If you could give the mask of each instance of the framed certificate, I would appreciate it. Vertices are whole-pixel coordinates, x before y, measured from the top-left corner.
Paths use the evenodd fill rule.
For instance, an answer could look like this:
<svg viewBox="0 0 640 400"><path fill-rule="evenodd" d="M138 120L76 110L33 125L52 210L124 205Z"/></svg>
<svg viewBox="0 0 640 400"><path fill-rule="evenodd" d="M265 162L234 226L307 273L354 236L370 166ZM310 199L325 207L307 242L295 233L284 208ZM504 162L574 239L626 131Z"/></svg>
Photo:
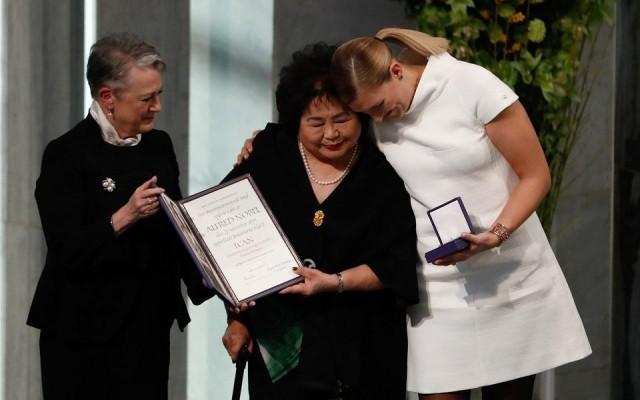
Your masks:
<svg viewBox="0 0 640 400"><path fill-rule="evenodd" d="M254 300L304 280L292 271L292 267L302 265L301 261L273 215L250 175L246 174L226 183L211 188L178 201L173 200L163 193L160 197L160 203L200 271L207 285L216 291L230 303L236 306L241 303Z"/></svg>

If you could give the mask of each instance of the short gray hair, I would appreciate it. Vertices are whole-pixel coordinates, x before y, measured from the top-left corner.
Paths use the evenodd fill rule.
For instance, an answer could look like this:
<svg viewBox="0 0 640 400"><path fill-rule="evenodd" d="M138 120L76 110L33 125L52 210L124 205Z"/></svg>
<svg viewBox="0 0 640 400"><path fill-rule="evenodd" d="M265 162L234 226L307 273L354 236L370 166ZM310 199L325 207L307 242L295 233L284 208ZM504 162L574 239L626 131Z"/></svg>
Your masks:
<svg viewBox="0 0 640 400"><path fill-rule="evenodd" d="M111 34L99 39L91 48L87 66L87 78L90 88L92 97L96 97L98 89L103 85L107 84L115 89L124 87L124 80L129 69L133 66L150 67L162 73L166 68L166 64L152 45L145 42L133 33L125 32Z"/></svg>

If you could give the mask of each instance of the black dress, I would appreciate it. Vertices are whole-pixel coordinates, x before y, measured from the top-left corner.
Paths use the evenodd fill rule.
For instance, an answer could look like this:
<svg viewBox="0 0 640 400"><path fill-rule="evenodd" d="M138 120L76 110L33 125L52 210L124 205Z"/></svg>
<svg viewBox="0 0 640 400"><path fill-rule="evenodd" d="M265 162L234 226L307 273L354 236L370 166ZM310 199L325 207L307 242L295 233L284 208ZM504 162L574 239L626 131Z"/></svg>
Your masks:
<svg viewBox="0 0 640 400"><path fill-rule="evenodd" d="M27 323L41 330L40 343L44 399L162 399L167 397L170 327L176 318L181 329L190 321L180 290L180 279L185 280L193 303L200 303L213 294L202 286L201 279L161 211L150 218L139 221L118 237L114 236L109 217L126 203L135 189L154 175L158 177L158 184L173 198L181 198L178 182L178 168L170 138L165 132L155 130L145 133L137 147L119 147L103 142L98 124L88 116L66 134L50 142L44 152L41 173L36 185L36 198L48 249L45 266L36 290ZM115 182L115 188L109 192L102 184L109 177Z"/></svg>
<svg viewBox="0 0 640 400"><path fill-rule="evenodd" d="M364 133L360 140L361 154L351 171L325 201L319 205L308 179L298 150L296 133L286 131L280 125L270 124L254 139L252 156L229 175L227 180L247 172L251 174L301 259L312 259L318 268L328 273L334 273L362 264L368 264L383 283L386 290L363 292L326 293L309 297L273 295L259 301L246 318L249 328L255 333L253 324L267 307L300 307L303 311L303 334L302 351L299 366L273 385L258 351L254 351L249 364L249 386L251 399L404 399L406 383L406 334L405 307L418 301L416 272L415 221L403 183L369 138ZM320 226L313 225L314 214L321 209L325 216Z"/></svg>

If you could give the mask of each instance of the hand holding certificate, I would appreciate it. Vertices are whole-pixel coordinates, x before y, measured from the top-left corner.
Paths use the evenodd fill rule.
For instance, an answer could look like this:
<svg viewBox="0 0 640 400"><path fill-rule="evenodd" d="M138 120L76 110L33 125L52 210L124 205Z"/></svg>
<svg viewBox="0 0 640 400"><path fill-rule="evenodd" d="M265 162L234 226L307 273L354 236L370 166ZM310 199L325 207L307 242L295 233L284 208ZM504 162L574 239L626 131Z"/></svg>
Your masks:
<svg viewBox="0 0 640 400"><path fill-rule="evenodd" d="M201 272L206 283L234 306L251 301L299 282L303 279L292 271L292 267L299 266L301 262L249 175L244 175L227 183L217 186L175 202L164 194L160 198L161 205Z"/></svg>

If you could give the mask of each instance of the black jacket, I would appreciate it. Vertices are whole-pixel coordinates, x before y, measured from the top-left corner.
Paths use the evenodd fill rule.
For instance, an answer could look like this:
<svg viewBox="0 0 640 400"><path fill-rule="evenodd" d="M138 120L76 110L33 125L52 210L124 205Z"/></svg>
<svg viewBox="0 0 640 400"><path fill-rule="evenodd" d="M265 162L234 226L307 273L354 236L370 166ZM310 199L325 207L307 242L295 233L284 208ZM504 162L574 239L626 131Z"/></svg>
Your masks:
<svg viewBox="0 0 640 400"><path fill-rule="evenodd" d="M170 137L164 132L156 130L143 134L141 142L135 147L119 147L103 142L98 124L89 116L67 133L49 143L43 155L42 166L35 193L48 250L45 265L34 296L27 323L34 327L52 332L66 340L94 343L104 342L115 335L126 319L131 317L134 308L139 315L145 315L144 323L168 326L175 317L182 329L190 320L180 290L180 277L186 282L191 300L198 305L213 294L202 285L199 274L188 258L162 211L150 218L138 222L117 238L110 225L110 216L126 203L135 189L154 175L158 177L158 186L165 188L168 195L176 199L181 197L178 181L179 172ZM109 192L102 184L109 177L115 182L115 189Z"/></svg>
<svg viewBox="0 0 640 400"><path fill-rule="evenodd" d="M403 183L370 138L363 134L360 139L360 156L349 173L329 197L319 204L308 179L298 148L296 134L279 125L270 124L254 139L252 156L233 170L226 179L250 173L300 258L313 260L319 269L328 273L334 273L362 264L368 264L384 285L386 290L365 292L325 293L309 297L274 295L259 300L249 314L248 322L253 334L259 337L260 321L271 314L268 308L302 309L304 329L300 365L274 388L257 360L250 361L250 393L258 398L303 398L308 388L323 387L330 391L338 382L356 392L356 398L405 399L407 341L406 336L405 307L418 301L416 268L417 262L415 219ZM314 217L320 209L324 214L322 225L314 226Z"/></svg>

